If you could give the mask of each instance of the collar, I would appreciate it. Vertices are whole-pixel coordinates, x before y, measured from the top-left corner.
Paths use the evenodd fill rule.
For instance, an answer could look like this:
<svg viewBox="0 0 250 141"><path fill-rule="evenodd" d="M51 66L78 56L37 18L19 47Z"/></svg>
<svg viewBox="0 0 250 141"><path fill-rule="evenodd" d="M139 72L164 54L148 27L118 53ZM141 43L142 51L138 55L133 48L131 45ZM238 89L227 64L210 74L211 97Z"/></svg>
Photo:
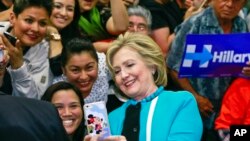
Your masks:
<svg viewBox="0 0 250 141"><path fill-rule="evenodd" d="M155 92L143 99L141 101L137 101L133 99L131 99L128 101L128 105L135 105L140 102L143 103L149 102L153 100L155 98L160 95L160 93L164 90L163 86L160 86Z"/></svg>

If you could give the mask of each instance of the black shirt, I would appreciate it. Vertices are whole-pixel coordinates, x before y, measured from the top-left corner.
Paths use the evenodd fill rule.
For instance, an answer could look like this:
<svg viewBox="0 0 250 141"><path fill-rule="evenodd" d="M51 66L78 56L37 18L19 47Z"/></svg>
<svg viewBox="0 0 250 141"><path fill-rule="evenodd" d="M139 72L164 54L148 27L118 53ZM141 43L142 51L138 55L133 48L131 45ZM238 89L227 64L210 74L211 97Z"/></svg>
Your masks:
<svg viewBox="0 0 250 141"><path fill-rule="evenodd" d="M152 30L153 30L165 27L169 27L170 31L170 33L173 33L176 26L178 26L183 20L183 16L184 18L185 11L181 10L178 6L178 4L174 1L170 1L164 4L162 4L158 3L153 0L148 0L144 1L140 1L140 3L138 3L148 9L151 13L152 17Z"/></svg>

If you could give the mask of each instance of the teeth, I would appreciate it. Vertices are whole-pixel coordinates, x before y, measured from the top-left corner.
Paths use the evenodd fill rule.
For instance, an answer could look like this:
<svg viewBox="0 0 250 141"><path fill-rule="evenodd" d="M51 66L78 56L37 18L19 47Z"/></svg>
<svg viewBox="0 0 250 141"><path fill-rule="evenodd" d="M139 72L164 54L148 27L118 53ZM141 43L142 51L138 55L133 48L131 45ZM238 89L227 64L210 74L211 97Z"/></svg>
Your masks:
<svg viewBox="0 0 250 141"><path fill-rule="evenodd" d="M63 125L66 126L71 126L73 124L73 120L63 120Z"/></svg>
<svg viewBox="0 0 250 141"><path fill-rule="evenodd" d="M65 19L61 18L57 18L57 21L61 22L65 22Z"/></svg>
<svg viewBox="0 0 250 141"><path fill-rule="evenodd" d="M134 83L132 82L134 81L128 81L130 82L125 83L125 86L129 86Z"/></svg>
<svg viewBox="0 0 250 141"><path fill-rule="evenodd" d="M80 85L88 85L89 83L89 81L85 82L80 82Z"/></svg>

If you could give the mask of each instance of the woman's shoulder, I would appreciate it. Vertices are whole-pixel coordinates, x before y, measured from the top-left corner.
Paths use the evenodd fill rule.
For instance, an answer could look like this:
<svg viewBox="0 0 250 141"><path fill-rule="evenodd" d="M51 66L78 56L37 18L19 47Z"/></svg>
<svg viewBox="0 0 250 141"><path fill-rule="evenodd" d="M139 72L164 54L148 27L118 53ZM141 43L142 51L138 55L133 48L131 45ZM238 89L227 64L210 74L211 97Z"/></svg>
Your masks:
<svg viewBox="0 0 250 141"><path fill-rule="evenodd" d="M170 100L180 101L184 101L195 100L194 96L192 95L193 94L187 91L169 91L165 90L164 89L163 94L160 95L162 98Z"/></svg>

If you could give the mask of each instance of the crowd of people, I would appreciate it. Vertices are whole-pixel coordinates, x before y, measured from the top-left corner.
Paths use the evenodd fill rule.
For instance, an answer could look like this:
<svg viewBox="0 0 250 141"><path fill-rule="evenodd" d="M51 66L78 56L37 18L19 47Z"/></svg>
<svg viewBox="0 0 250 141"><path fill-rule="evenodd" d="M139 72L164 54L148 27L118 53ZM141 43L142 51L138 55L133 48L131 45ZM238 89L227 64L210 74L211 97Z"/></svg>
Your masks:
<svg viewBox="0 0 250 141"><path fill-rule="evenodd" d="M1 103L0 110L0 140L7 141L23 140L42 141L92 141L103 140L99 135L91 136L86 129L83 105L89 103L104 101L108 110L111 135L104 139L106 141L156 141L174 140L181 141L185 140L194 141L225 141L230 140L230 126L236 124L249 124L248 115L249 95L250 60L246 61L241 73L246 78L238 78L231 76L224 77L184 78L178 78L185 47L187 34L221 34L248 33L250 25L250 9L248 0L0 0L0 99ZM13 43L2 33L7 32L18 40Z"/></svg>

